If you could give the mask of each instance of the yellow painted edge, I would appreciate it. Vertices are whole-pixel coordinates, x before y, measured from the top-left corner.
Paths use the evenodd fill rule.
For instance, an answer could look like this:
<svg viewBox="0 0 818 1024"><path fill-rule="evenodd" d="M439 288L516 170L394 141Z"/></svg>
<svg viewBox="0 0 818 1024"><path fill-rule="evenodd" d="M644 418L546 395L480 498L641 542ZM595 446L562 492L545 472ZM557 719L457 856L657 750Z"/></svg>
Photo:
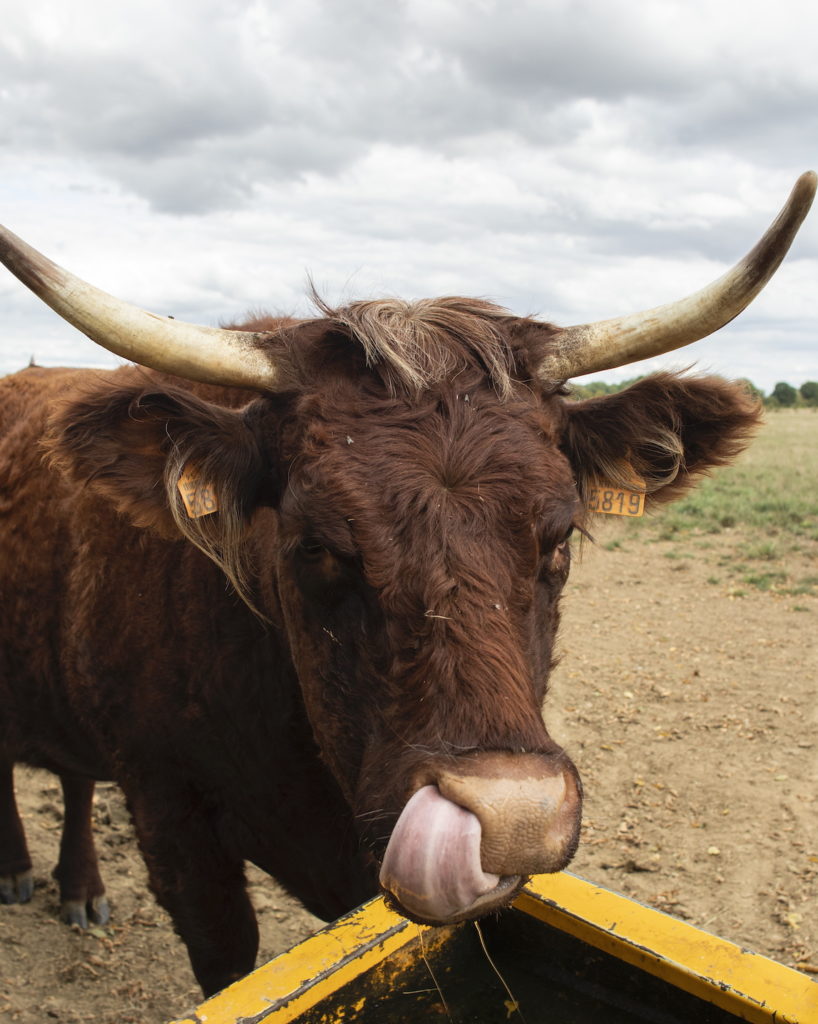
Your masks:
<svg viewBox="0 0 818 1024"><path fill-rule="evenodd" d="M755 1024L818 1024L818 984L798 972L704 932L700 929L567 873L534 877L514 902L517 909ZM283 1024L295 1018L424 934L428 946L445 941L450 931L416 926L387 908L381 898L376 898L204 1002L193 1014L172 1024L234 1024L237 1020L255 1018L265 1024Z"/></svg>
<svg viewBox="0 0 818 1024"><path fill-rule="evenodd" d="M171 1024L233 1024L240 1019L253 1019L278 1024L290 1021L417 938L420 933L445 931L416 925L387 908L381 898L375 898L357 910L333 923L202 1003L191 1016L177 1020Z"/></svg>
<svg viewBox="0 0 818 1024"><path fill-rule="evenodd" d="M689 924L567 873L534 877L513 903L521 910L581 940L755 1024L818 1024L818 984L799 972L705 932Z"/></svg>

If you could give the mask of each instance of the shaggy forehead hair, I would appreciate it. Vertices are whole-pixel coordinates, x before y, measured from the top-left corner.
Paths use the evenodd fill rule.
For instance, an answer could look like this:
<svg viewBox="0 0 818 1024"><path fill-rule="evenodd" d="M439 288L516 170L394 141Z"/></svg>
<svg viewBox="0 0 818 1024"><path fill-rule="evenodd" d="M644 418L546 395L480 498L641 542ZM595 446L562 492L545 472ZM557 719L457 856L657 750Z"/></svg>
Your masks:
<svg viewBox="0 0 818 1024"><path fill-rule="evenodd" d="M432 385L454 377L460 369L476 362L482 365L499 396L504 399L510 398L515 361L503 324L511 315L507 310L483 300L454 297L447 297L409 302L395 298L355 302L345 307L331 308L313 293L313 299L320 312L330 321L347 332L362 345L368 365L381 371L389 388L417 394Z"/></svg>

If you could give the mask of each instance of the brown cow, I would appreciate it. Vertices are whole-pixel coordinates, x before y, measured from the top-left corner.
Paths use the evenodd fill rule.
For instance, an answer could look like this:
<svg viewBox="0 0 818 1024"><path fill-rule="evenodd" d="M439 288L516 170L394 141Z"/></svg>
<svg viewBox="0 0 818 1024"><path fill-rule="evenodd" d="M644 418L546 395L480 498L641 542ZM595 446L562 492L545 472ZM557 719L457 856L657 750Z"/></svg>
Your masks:
<svg viewBox="0 0 818 1024"><path fill-rule="evenodd" d="M31 368L0 382L0 900L30 897L30 863L11 788L14 761L47 767L63 779L67 818L57 872L67 920L107 916L88 820L94 779L116 779L126 794L155 895L171 915L206 994L253 968L258 932L243 880L245 859L273 874L319 916L335 917L381 886L409 917L439 923L474 917L507 904L528 874L564 868L577 846L581 785L571 759L547 733L541 714L570 554L568 536L587 522L583 498L596 481L643 479L649 507L676 497L701 473L734 457L759 417L742 388L717 379L655 374L617 395L581 402L567 400L566 378L685 345L733 318L773 274L813 197L816 176L807 174L760 245L722 281L687 300L635 317L561 330L471 299L357 303L308 321L256 321L240 329L213 331L145 314L77 281L5 231L0 237L0 257L25 283L93 339L152 368L126 367L112 373Z"/></svg>

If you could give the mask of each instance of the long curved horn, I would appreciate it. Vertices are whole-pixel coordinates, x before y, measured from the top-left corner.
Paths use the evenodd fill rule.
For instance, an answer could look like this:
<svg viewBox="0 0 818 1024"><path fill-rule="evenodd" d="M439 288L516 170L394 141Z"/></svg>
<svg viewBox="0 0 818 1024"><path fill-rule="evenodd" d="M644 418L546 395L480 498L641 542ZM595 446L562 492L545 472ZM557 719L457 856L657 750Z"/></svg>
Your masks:
<svg viewBox="0 0 818 1024"><path fill-rule="evenodd" d="M205 383L229 385L263 391L276 391L279 375L265 349L271 334L227 330L193 325L147 312L113 297L65 271L0 225L0 261L28 287L63 318L95 342L117 355L155 369Z"/></svg>
<svg viewBox="0 0 818 1024"><path fill-rule="evenodd" d="M624 365L668 352L700 340L725 325L740 313L762 289L780 265L812 203L818 181L817 173L809 171L800 176L781 212L757 245L733 268L713 283L683 299L642 312L597 322L558 329L547 352L535 375L546 384Z"/></svg>

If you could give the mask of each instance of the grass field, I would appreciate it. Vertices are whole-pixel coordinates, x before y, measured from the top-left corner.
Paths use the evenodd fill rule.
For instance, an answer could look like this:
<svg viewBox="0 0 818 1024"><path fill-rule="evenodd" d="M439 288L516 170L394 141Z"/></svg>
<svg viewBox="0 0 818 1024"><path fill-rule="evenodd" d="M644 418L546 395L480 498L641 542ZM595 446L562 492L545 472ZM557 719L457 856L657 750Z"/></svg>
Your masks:
<svg viewBox="0 0 818 1024"><path fill-rule="evenodd" d="M713 565L712 584L731 584L735 596L741 596L742 588L751 587L791 596L818 594L818 410L803 409L769 412L757 437L737 462L704 479L689 495L652 516L628 524L628 536L676 542L667 557L675 558L706 557ZM622 546L624 535L617 530L617 536L606 543L612 547Z"/></svg>

